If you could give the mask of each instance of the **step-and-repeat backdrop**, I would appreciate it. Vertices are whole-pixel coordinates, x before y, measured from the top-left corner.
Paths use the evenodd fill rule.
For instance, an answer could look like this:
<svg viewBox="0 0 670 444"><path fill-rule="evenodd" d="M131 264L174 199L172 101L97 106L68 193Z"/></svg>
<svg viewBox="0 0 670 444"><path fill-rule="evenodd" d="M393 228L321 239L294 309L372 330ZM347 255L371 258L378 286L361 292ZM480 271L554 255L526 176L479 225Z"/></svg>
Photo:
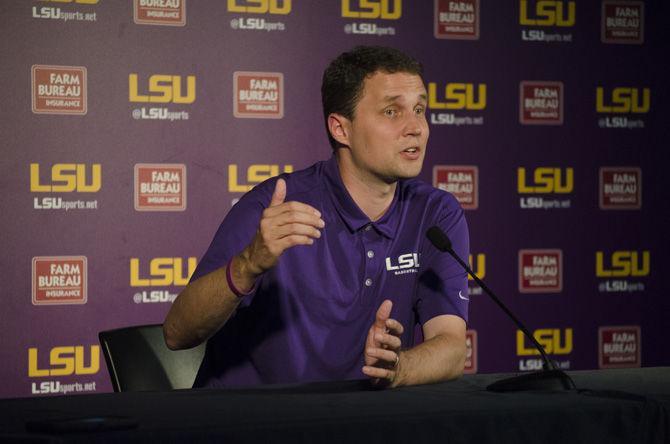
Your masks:
<svg viewBox="0 0 670 444"><path fill-rule="evenodd" d="M388 45L404 50L424 62L431 138L421 178L456 195L465 209L471 232L471 264L526 323L551 357L564 369L616 368L668 364L666 313L668 305L661 283L667 243L667 192L659 152L667 149L667 119L661 33L668 22L653 3L638 1L516 0L503 2L478 0L15 0L0 3L2 168L2 285L0 397L16 397L111 391L97 332L137 324L160 323L196 266L223 217L242 194L269 177L302 168L331 155L322 120L319 89L323 70L331 58L358 44ZM540 368L538 353L476 285L472 283L466 372L528 371Z"/></svg>

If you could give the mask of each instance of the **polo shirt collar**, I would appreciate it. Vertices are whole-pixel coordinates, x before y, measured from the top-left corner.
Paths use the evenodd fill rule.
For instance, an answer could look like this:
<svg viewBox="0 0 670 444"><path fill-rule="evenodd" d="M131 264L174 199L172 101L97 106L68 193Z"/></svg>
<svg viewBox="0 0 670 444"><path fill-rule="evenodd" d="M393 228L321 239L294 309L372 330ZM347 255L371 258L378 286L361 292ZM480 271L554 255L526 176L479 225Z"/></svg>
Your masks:
<svg viewBox="0 0 670 444"><path fill-rule="evenodd" d="M331 158L325 163L324 171L331 198L336 210L351 232L356 232L363 229L369 224L379 232L385 236L392 239L395 238L400 219L402 195L402 189L404 189L404 184L402 180L398 181L393 200L389 208L382 218L375 222L372 222L355 203L342 181L336 156L333 154Z"/></svg>

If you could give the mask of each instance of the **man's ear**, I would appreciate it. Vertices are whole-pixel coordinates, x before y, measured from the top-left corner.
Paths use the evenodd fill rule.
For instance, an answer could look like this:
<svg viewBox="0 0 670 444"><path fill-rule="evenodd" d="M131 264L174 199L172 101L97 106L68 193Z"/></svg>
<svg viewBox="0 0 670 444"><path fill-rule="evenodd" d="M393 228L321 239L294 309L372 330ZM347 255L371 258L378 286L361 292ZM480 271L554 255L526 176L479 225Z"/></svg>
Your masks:
<svg viewBox="0 0 670 444"><path fill-rule="evenodd" d="M350 120L340 114L335 113L331 113L328 117L328 129L332 137L340 144L346 146L350 146L350 134L351 124Z"/></svg>

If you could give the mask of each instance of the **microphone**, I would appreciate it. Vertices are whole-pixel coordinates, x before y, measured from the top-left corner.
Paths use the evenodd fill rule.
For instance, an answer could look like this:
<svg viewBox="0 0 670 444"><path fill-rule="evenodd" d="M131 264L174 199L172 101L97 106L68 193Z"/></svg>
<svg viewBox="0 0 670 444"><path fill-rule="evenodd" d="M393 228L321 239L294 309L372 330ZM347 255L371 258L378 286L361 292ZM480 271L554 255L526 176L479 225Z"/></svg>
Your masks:
<svg viewBox="0 0 670 444"><path fill-rule="evenodd" d="M487 294L512 320L531 342L539 352L543 361L543 370L524 374L514 377L498 381L488 386L486 390L500 392L531 390L564 390L577 389L571 378L554 364L548 357L543 348L531 334L528 330L491 290L477 277L468 265L456 254L448 237L437 225L427 229L426 236L438 250L450 254Z"/></svg>

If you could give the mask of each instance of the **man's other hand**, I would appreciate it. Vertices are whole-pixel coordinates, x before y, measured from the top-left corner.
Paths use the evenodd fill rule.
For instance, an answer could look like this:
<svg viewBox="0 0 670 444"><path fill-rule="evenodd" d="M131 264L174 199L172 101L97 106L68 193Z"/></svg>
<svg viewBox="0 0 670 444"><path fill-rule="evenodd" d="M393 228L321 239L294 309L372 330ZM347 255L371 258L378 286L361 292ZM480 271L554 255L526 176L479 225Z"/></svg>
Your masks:
<svg viewBox="0 0 670 444"><path fill-rule="evenodd" d="M369 330L365 345L364 355L365 359L365 365L362 370L365 375L369 376L375 385L392 385L399 373L401 360L400 355L401 341L400 337L403 333L404 329L401 323L394 319L390 318L393 303L389 300L385 300L380 306L377 311L374 323Z"/></svg>
<svg viewBox="0 0 670 444"><path fill-rule="evenodd" d="M287 192L285 179L278 178L269 206L263 211L257 232L251 243L242 254L248 271L257 276L275 265L283 252L287 249L297 245L312 245L321 235L320 229L325 228L325 223L321 218L321 212L309 205L295 201L285 202Z"/></svg>

